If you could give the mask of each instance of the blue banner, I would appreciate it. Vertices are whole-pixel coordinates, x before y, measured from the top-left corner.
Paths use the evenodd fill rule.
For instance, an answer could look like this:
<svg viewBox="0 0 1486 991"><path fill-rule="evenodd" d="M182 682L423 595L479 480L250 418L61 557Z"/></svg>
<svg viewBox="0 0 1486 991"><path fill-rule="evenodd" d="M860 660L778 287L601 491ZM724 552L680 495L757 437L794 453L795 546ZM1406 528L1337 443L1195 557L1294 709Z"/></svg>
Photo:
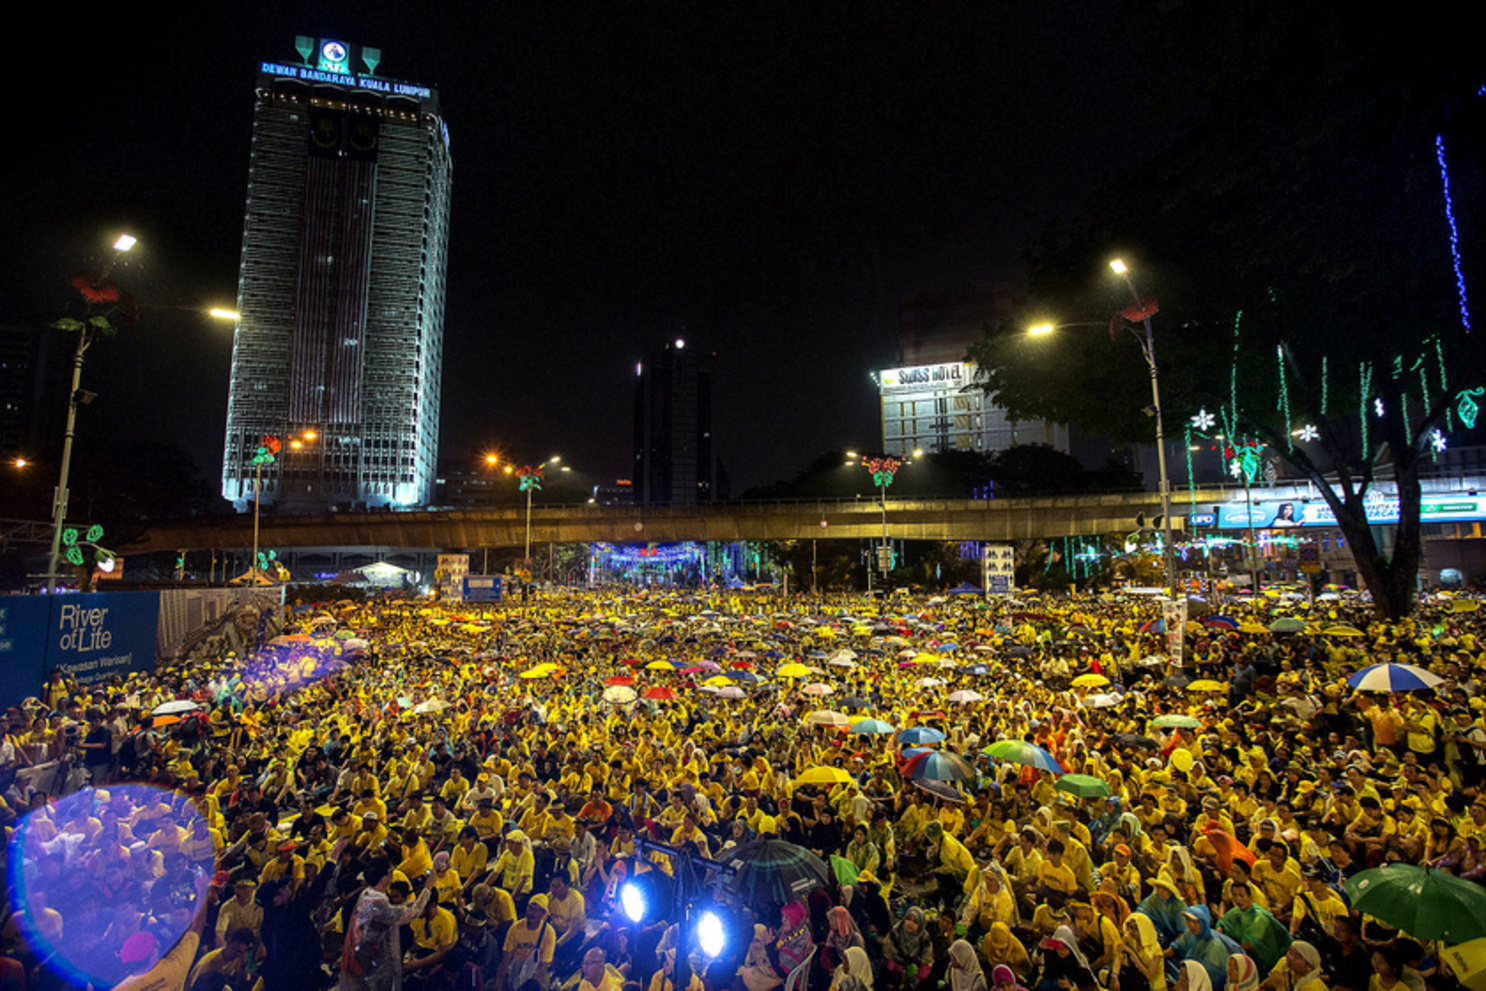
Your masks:
<svg viewBox="0 0 1486 991"><path fill-rule="evenodd" d="M36 596L0 596L0 706L13 704L40 692L45 670L45 648L50 599Z"/></svg>
<svg viewBox="0 0 1486 991"><path fill-rule="evenodd" d="M465 576L463 584L463 599L467 602L477 602L484 601L488 602L501 601L502 595L502 580L500 576Z"/></svg>

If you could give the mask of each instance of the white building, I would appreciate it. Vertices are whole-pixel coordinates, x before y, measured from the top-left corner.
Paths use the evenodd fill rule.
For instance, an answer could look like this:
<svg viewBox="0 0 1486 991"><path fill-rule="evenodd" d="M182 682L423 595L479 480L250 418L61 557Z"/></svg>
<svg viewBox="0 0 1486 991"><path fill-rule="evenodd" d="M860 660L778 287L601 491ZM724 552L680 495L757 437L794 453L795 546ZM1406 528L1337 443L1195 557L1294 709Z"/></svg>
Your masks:
<svg viewBox="0 0 1486 991"><path fill-rule="evenodd" d="M975 383L975 365L966 361L884 369L872 375L879 388L881 408L882 448L885 453L906 456L918 449L930 453L960 450L990 454L1020 444L1047 444L1067 454L1070 448L1067 425L1011 420Z"/></svg>

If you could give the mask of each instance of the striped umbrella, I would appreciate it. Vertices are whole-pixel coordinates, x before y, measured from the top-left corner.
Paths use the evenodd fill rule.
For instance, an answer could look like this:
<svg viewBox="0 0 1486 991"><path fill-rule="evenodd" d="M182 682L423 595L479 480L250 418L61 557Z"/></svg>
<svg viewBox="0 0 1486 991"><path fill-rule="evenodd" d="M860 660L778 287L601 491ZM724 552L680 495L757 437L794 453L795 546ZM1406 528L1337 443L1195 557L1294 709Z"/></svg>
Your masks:
<svg viewBox="0 0 1486 991"><path fill-rule="evenodd" d="M829 888L832 882L832 875L826 863L806 849L772 836L733 848L726 861L736 872L728 884L744 904L756 906L780 906L801 899L817 888Z"/></svg>
<svg viewBox="0 0 1486 991"><path fill-rule="evenodd" d="M911 758L903 768L907 777L917 780L958 781L966 781L975 779L975 772L970 764L956 754L940 751L930 751Z"/></svg>
<svg viewBox="0 0 1486 991"><path fill-rule="evenodd" d="M981 752L996 759L1044 770L1057 774L1063 774L1064 770L1054 757L1044 749L1022 741L1010 740L1003 740L984 748Z"/></svg>
<svg viewBox="0 0 1486 991"><path fill-rule="evenodd" d="M1433 689L1442 683L1442 679L1426 670L1413 665L1397 663L1384 663L1367 666L1347 679L1348 685L1358 691L1381 692L1418 691Z"/></svg>
<svg viewBox="0 0 1486 991"><path fill-rule="evenodd" d="M903 730L897 736L898 742L912 745L923 744L930 744L942 742L945 738L945 734L937 729L919 726Z"/></svg>

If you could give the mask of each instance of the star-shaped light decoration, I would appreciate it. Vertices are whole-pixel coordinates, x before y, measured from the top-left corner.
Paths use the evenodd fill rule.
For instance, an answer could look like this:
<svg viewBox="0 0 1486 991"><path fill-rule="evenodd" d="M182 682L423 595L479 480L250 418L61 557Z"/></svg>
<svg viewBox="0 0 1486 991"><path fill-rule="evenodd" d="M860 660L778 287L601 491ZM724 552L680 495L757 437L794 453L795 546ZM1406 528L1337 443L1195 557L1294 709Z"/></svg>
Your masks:
<svg viewBox="0 0 1486 991"><path fill-rule="evenodd" d="M1229 463L1229 474L1235 478L1242 478L1244 473L1241 462L1236 458Z"/></svg>
<svg viewBox="0 0 1486 991"><path fill-rule="evenodd" d="M1319 429L1313 424L1308 423L1299 428L1296 435L1299 440L1303 442L1311 442L1317 440L1319 436Z"/></svg>
<svg viewBox="0 0 1486 991"><path fill-rule="evenodd" d="M1436 454L1445 451L1447 447L1447 437L1438 429L1434 429L1429 436L1429 441L1432 449Z"/></svg>
<svg viewBox="0 0 1486 991"><path fill-rule="evenodd" d="M1209 431L1216 423L1216 417L1204 408L1200 408L1197 414L1193 415L1190 419L1192 426L1199 431Z"/></svg>

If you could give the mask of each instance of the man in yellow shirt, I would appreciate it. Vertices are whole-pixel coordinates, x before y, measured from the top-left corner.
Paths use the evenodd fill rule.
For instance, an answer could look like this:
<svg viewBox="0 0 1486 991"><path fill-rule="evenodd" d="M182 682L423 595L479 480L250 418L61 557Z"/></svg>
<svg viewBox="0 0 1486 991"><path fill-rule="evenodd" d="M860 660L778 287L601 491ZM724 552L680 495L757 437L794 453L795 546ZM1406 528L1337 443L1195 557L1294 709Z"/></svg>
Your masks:
<svg viewBox="0 0 1486 991"><path fill-rule="evenodd" d="M586 906L584 896L569 884L569 878L561 874L554 874L550 882L550 892L548 900L548 919L557 933L554 958L556 971L559 975L567 973L572 963L576 961L585 941L586 933Z"/></svg>
<svg viewBox="0 0 1486 991"><path fill-rule="evenodd" d="M235 896L223 904L219 912L215 930L217 948L225 946L228 933L241 929L248 929L256 939L261 933L262 909L254 899L257 887L257 880L245 876L234 885Z"/></svg>
<svg viewBox="0 0 1486 991"><path fill-rule="evenodd" d="M185 987L192 988L203 974L220 973L227 975L230 984L246 981L248 958L257 942L254 932L244 926L230 931L224 945L210 951L199 960L191 971Z"/></svg>

